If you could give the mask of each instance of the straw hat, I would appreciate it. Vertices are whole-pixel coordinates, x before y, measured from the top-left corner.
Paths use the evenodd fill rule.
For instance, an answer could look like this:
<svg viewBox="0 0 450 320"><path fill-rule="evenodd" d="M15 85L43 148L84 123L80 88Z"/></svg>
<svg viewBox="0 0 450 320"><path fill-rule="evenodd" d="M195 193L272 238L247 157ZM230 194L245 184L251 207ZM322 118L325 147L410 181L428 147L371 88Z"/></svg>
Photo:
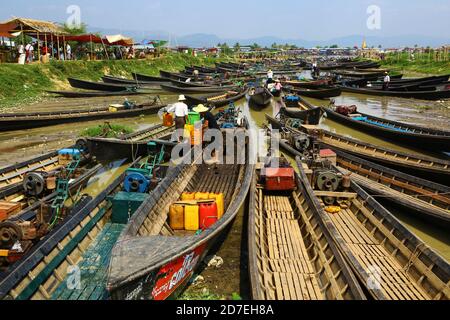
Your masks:
<svg viewBox="0 0 450 320"><path fill-rule="evenodd" d="M180 95L178 101L186 101L186 99L185 95Z"/></svg>
<svg viewBox="0 0 450 320"><path fill-rule="evenodd" d="M193 110L194 112L201 113L207 112L210 110L202 104L200 104L195 108Z"/></svg>

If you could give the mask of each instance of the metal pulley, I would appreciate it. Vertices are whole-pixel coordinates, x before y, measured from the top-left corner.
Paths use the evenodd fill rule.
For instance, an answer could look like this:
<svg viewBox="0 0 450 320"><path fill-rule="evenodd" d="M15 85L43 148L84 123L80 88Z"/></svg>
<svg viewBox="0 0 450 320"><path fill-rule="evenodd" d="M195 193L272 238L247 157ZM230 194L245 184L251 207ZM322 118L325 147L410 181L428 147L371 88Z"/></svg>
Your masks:
<svg viewBox="0 0 450 320"><path fill-rule="evenodd" d="M30 172L25 175L23 182L23 187L26 194L32 196L39 196L43 193L46 188L46 180L48 176L48 173L44 172Z"/></svg>
<svg viewBox="0 0 450 320"><path fill-rule="evenodd" d="M9 249L14 246L14 245L17 241L21 241L23 237L23 235L21 227L15 223L7 221L7 222L0 223L0 248L5 248Z"/></svg>
<svg viewBox="0 0 450 320"><path fill-rule="evenodd" d="M317 181L317 187L322 191L329 191L334 192L338 190L340 183L342 179L342 174L333 172L334 171L323 171L318 173L316 181Z"/></svg>
<svg viewBox="0 0 450 320"><path fill-rule="evenodd" d="M309 137L305 134L299 134L292 137L292 144L294 145L295 149L299 151L304 154L307 152L311 145L311 142Z"/></svg>

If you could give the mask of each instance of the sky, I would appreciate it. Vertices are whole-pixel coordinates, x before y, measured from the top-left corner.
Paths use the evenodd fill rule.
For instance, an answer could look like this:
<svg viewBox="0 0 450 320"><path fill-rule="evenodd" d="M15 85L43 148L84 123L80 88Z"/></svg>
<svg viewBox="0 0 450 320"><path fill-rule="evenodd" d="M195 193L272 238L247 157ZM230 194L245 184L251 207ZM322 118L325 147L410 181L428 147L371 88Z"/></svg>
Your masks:
<svg viewBox="0 0 450 320"><path fill-rule="evenodd" d="M357 34L369 36L394 36L413 35L432 36L450 39L450 0L267 0L93 0L15 0L0 2L0 21L6 20L14 16L26 17L60 22L64 22L69 16L66 11L70 5L77 5L80 9L82 22L88 24L90 28L112 28L122 30L149 31L162 31L179 36L198 33L214 34L222 38L251 38L265 36L274 36L289 39L324 40ZM369 17L367 10L370 5L378 6L380 10L380 29L370 30L366 24Z"/></svg>

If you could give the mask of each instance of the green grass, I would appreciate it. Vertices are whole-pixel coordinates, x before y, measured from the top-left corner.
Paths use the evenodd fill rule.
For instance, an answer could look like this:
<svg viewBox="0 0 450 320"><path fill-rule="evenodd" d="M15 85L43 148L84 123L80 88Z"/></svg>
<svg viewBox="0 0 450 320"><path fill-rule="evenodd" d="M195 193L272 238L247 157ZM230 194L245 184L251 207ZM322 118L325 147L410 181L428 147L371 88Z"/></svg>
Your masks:
<svg viewBox="0 0 450 320"><path fill-rule="evenodd" d="M211 66L219 60L211 57L194 57L190 55L182 54L169 54L160 58L149 60L131 60L77 61L53 61L47 64L22 65L14 64L0 64L0 109L18 105L30 103L42 99L45 95L45 90L53 90L68 89L69 86L66 80L69 77L79 78L94 81L100 81L101 77L106 74L131 78L131 73L136 72L151 75L158 75L160 70L175 71L179 71L190 65L200 65Z"/></svg>
<svg viewBox="0 0 450 320"><path fill-rule="evenodd" d="M415 59L411 59L410 55L406 53L400 55L394 54L388 55L384 61L381 61L383 67L390 68L392 71L400 73L415 73L424 74L443 75L450 74L450 61L434 61L426 54L420 55L416 53L415 55Z"/></svg>
<svg viewBox="0 0 450 320"><path fill-rule="evenodd" d="M83 131L79 134L83 137L96 137L113 138L117 138L123 135L129 134L133 132L133 129L123 125L113 124L105 124L97 126L88 128Z"/></svg>

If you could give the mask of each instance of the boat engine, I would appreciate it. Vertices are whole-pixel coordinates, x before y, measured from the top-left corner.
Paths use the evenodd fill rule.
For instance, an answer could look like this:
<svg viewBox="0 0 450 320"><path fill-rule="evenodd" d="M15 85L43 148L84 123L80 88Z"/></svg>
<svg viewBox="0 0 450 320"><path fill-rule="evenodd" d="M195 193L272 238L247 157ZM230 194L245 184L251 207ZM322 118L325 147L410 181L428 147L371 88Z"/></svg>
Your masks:
<svg viewBox="0 0 450 320"><path fill-rule="evenodd" d="M149 189L151 182L151 178L148 174L148 170L142 169L128 169L124 183L124 191L132 193L146 193Z"/></svg>
<svg viewBox="0 0 450 320"><path fill-rule="evenodd" d="M315 172L315 182L318 189L322 191L335 192L340 188L341 182L343 178L342 174L331 171L326 169L324 170L319 170ZM337 199L333 197L323 197L323 201L328 205L333 205Z"/></svg>
<svg viewBox="0 0 450 320"><path fill-rule="evenodd" d="M36 197L41 196L44 192L51 191L56 189L56 180L55 173L41 172L30 172L25 175L23 182L23 187L25 192L27 196Z"/></svg>
<svg viewBox="0 0 450 320"><path fill-rule="evenodd" d="M291 138L291 142L290 140L291 145L295 147L295 149L305 155L307 154L311 146L311 141L308 135L304 134L299 134L295 135L292 135Z"/></svg>

